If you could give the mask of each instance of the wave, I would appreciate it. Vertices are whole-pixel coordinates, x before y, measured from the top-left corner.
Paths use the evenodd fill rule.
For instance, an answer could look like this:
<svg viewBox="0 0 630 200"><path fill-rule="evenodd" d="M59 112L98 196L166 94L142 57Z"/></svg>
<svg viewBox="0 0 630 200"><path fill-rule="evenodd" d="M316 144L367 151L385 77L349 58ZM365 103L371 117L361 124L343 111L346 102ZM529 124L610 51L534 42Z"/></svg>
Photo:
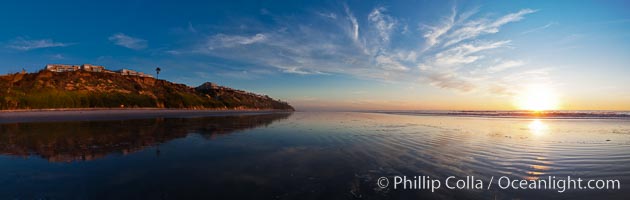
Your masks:
<svg viewBox="0 0 630 200"><path fill-rule="evenodd" d="M547 118L570 119L630 119L630 111L507 111L487 110L475 111L461 110L457 111L437 110L417 110L395 111L363 111L366 112L390 114L409 115L436 116L457 116L480 117L514 118Z"/></svg>

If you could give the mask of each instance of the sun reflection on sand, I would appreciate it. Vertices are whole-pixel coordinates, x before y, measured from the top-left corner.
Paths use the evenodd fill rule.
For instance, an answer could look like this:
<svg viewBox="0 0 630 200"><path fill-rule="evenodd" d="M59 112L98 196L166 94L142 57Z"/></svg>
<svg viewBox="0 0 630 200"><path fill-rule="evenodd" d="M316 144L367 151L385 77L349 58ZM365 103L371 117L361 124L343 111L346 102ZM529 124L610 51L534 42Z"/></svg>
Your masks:
<svg viewBox="0 0 630 200"><path fill-rule="evenodd" d="M539 119L535 119L529 123L528 128L531 133L535 135L542 135L546 133L548 128L549 127L545 124Z"/></svg>
<svg viewBox="0 0 630 200"><path fill-rule="evenodd" d="M540 176L547 174L546 171L548 171L552 168L549 165L552 163L548 161L544 161L547 159L543 157L537 157L535 160L539 163L530 165L531 170L527 172L528 176L524 177L528 180L538 180Z"/></svg>

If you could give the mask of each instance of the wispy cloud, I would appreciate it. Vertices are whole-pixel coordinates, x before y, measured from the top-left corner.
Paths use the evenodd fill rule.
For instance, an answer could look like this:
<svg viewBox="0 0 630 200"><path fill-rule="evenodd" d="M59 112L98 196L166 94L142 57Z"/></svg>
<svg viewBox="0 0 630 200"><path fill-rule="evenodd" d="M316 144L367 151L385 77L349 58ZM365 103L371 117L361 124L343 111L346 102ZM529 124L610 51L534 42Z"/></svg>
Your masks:
<svg viewBox="0 0 630 200"><path fill-rule="evenodd" d="M188 25L187 30L191 33L196 33L198 32L196 28L195 28L191 22L188 22Z"/></svg>
<svg viewBox="0 0 630 200"><path fill-rule="evenodd" d="M286 73L301 74L301 75L314 74L314 72L309 72L301 69L297 67L287 67L282 70L282 71Z"/></svg>
<svg viewBox="0 0 630 200"><path fill-rule="evenodd" d="M468 81L454 73L442 72L430 72L426 77L431 85L441 88L448 89L454 89L463 92L469 92L473 91L476 87L471 81Z"/></svg>
<svg viewBox="0 0 630 200"><path fill-rule="evenodd" d="M376 29L377 30L382 41L387 42L389 42L390 38L390 36L395 27L397 23L397 20L390 16L383 13L387 10L383 7L377 7L368 15L368 19Z"/></svg>
<svg viewBox="0 0 630 200"><path fill-rule="evenodd" d="M335 13L329 12L316 12L316 14L322 17L328 18L331 19L337 19L337 15Z"/></svg>
<svg viewBox="0 0 630 200"><path fill-rule="evenodd" d="M510 94L507 89L501 88L507 80L495 77L500 71L502 76L510 77L512 73L524 73L507 69L528 65L523 61L515 58L502 59L499 55L503 50L513 48L510 38L495 40L480 36L498 33L503 25L521 20L528 14L536 12L530 8L492 18L486 17L477 17L478 7L460 13L455 7L433 26L420 23L422 32L417 39L424 42L406 48L392 44L399 31L403 31L409 19L401 20L388 13L386 7L375 7L363 16L355 14L349 6L343 4L343 9L338 12L315 12L310 14L318 17L306 19L302 18L275 16L277 26L237 29L207 36L195 45L194 50L177 50L177 53L190 52L199 53L221 58L275 68L278 72L303 75L322 74L343 74L389 82L414 82L462 92L486 91L492 93ZM330 24L326 27L314 26L310 24Z"/></svg>
<svg viewBox="0 0 630 200"><path fill-rule="evenodd" d="M486 19L485 18L474 20L469 21L463 20L458 24L453 24L450 26L457 26L450 31L445 35L440 33L440 36L444 35L445 42L443 46L447 46L455 44L465 40L477 37L481 35L487 34L491 34L499 32L499 28L507 23L519 21L523 19L524 15L536 12L536 10L528 9L523 9L515 13L511 13L494 20Z"/></svg>
<svg viewBox="0 0 630 200"><path fill-rule="evenodd" d="M440 65L449 65L468 64L474 62L484 57L481 55L475 55L476 53L487 50L503 47L511 42L507 39L506 41L488 42L477 44L469 43L460 45L453 48L442 51L436 54L435 59L436 57L435 64Z"/></svg>
<svg viewBox="0 0 630 200"><path fill-rule="evenodd" d="M555 22L550 22L545 25L538 27L536 27L532 29L527 30L523 32L521 33L523 34L527 34L540 31L548 28L559 23Z"/></svg>
<svg viewBox="0 0 630 200"><path fill-rule="evenodd" d="M44 48L59 47L64 47L69 46L74 44L70 43L56 42L51 39L37 39L33 40L21 37L18 37L12 41L6 46L10 48L23 51L27 51L31 50Z"/></svg>
<svg viewBox="0 0 630 200"><path fill-rule="evenodd" d="M164 53L172 55L181 55L182 53L181 51L177 50L168 50L164 51Z"/></svg>
<svg viewBox="0 0 630 200"><path fill-rule="evenodd" d="M348 32L349 32L351 37L354 41L358 43L359 41L359 26L358 22L356 18L350 10L348 6L346 5L344 5L345 14L346 14L348 19L350 23L350 27Z"/></svg>
<svg viewBox="0 0 630 200"><path fill-rule="evenodd" d="M131 49L136 50L140 50L145 48L148 46L148 42L146 40L129 36L125 34L121 33L116 33L108 38L109 40L110 41L117 45L125 47Z"/></svg>
<svg viewBox="0 0 630 200"><path fill-rule="evenodd" d="M493 66L487 68L487 71L490 73L495 73L499 72L512 68L524 65L524 62L519 60L506 60L508 61L503 61Z"/></svg>
<svg viewBox="0 0 630 200"><path fill-rule="evenodd" d="M259 33L252 36L231 35L219 34L213 36L208 39L208 48L210 49L221 48L228 48L243 45L248 45L265 41L267 38L264 33Z"/></svg>
<svg viewBox="0 0 630 200"><path fill-rule="evenodd" d="M446 18L444 18L440 25L434 26L423 25L425 26L423 27L429 30L423 35L426 39L427 44L427 48L429 48L435 45L441 41L437 40L443 35L447 33L453 27L455 22L455 18L457 13L454 7L453 7L450 15Z"/></svg>
<svg viewBox="0 0 630 200"><path fill-rule="evenodd" d="M525 15L536 12L535 10L529 9L523 9L517 12L508 14L495 19L487 18L473 18L478 11L477 8L460 13L453 7L451 14L436 26L422 26L427 30L424 35L426 45L426 49L432 49L424 54L424 61L418 64L418 69L426 76L421 76L421 80L425 81L432 85L442 88L452 89L464 92L470 92L485 85L501 85L495 79L489 78L492 73L496 73L507 69L525 64L521 61L509 61L493 65L488 65L487 57L496 57L496 54L489 53L490 50L508 47L511 42L510 40L491 41L491 40L482 41L478 39L481 35L493 34L499 32L500 27L511 22L515 22L523 19ZM477 66L481 64L489 66L480 74ZM495 92L501 90L494 88Z"/></svg>
<svg viewBox="0 0 630 200"><path fill-rule="evenodd" d="M409 68L405 66L398 61L394 57L386 55L377 55L375 59L376 63L378 63L380 67L381 67L386 70L405 71L409 70Z"/></svg>

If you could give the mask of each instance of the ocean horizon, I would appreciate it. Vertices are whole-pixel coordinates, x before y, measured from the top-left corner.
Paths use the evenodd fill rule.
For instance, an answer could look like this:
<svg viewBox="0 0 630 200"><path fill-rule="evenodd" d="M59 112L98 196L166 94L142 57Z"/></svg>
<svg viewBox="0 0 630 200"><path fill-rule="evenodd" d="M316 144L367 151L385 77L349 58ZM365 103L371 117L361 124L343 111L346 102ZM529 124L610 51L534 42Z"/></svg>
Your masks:
<svg viewBox="0 0 630 200"><path fill-rule="evenodd" d="M367 112L391 114L414 115L439 116L459 116L482 117L527 118L570 119L595 119L618 118L630 118L630 111L624 110L548 110L542 111L520 110L360 110L356 112Z"/></svg>

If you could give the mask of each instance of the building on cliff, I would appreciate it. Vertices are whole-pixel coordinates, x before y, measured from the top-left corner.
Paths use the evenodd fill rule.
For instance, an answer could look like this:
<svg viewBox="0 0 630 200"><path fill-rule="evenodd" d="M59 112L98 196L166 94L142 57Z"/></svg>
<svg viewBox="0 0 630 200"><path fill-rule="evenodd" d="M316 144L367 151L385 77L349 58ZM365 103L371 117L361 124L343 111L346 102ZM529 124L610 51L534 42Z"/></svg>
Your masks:
<svg viewBox="0 0 630 200"><path fill-rule="evenodd" d="M79 65L74 65L56 64L49 64L44 68L47 70L55 72L64 72L73 71L77 71L81 68L80 67Z"/></svg>
<svg viewBox="0 0 630 200"><path fill-rule="evenodd" d="M120 69L122 70L114 71L122 75L128 76L132 76L149 77L153 77L152 75L146 74L145 73L132 70L126 69Z"/></svg>
<svg viewBox="0 0 630 200"><path fill-rule="evenodd" d="M68 72L77 71L81 70L90 72L109 73L114 73L126 76L131 76L150 77L152 78L154 76L145 73L127 69L123 69L115 71L106 70L104 66L93 65L91 64L76 65L58 64L47 64L45 68L45 70L51 71L54 72Z"/></svg>
<svg viewBox="0 0 630 200"><path fill-rule="evenodd" d="M102 66L100 66L88 64L83 64L81 67L81 69L85 71L96 72L102 72L106 69Z"/></svg>

